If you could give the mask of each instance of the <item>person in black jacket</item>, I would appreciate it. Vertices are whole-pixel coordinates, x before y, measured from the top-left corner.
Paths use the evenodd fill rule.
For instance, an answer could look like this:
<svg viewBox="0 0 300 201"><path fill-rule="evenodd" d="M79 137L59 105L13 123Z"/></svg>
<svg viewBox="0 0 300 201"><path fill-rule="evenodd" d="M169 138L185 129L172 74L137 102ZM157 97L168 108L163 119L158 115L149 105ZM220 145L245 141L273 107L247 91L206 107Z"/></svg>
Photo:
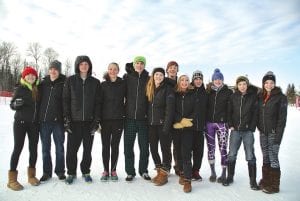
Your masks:
<svg viewBox="0 0 300 201"><path fill-rule="evenodd" d="M112 181L117 181L118 179L116 170L119 153L119 147L120 141L124 126L125 111L124 98L125 100L126 87L125 82L118 76L119 70L119 65L116 63L110 63L107 71L104 75L105 81L101 83L101 109L102 107L101 116L101 129L102 151L102 156L104 171L102 174L101 181L107 181L109 178L109 173ZM111 166L109 170L109 161L111 157Z"/></svg>
<svg viewBox="0 0 300 201"><path fill-rule="evenodd" d="M254 134L256 126L257 116L257 93L258 89L254 86L249 84L248 78L244 76L239 76L236 81L235 91L233 95L231 96L228 108L229 112L228 119L228 125L231 131L230 135L230 139L228 159L228 173L227 178L223 185L226 186L233 182L234 172L235 174L235 168L238 151L242 142L244 147L246 159L248 162L248 168L250 180L250 186L252 190L259 190L256 180L256 159L254 151Z"/></svg>
<svg viewBox="0 0 300 201"><path fill-rule="evenodd" d="M224 78L222 74L219 69L215 69L212 78L212 83L209 84L207 88L208 96L208 104L206 128L206 133L205 133L208 149L208 158L211 170L211 175L209 179L212 183L213 182L223 183L226 179L227 155L228 133L228 106L230 97L232 93L232 90L228 88L228 86L224 84ZM222 170L221 176L216 179L215 164L215 138L217 135L219 148L221 156L221 160Z"/></svg>
<svg viewBox="0 0 300 201"><path fill-rule="evenodd" d="M165 83L165 72L163 68L155 68L147 84L146 93L148 100L148 115L149 135L150 149L151 153L157 172L157 174L152 180L155 185L159 186L163 185L168 182L168 173L170 172L171 164L171 136L170 132L172 125L174 113L174 105L175 101L173 88ZM162 161L160 155L159 157L158 144L160 142L162 157Z"/></svg>
<svg viewBox="0 0 300 201"><path fill-rule="evenodd" d="M20 84L15 90L14 95L11 101L10 105L11 109L15 110L13 130L14 132L14 148L11 156L10 165L10 169L8 172L8 182L7 187L13 190L17 191L23 189L23 187L17 180L18 173L17 169L18 161L24 145L25 138L27 133L29 141L29 166L27 170L28 177L28 181L31 185L35 186L39 185L39 180L35 177L36 173L37 150L39 137L38 129L37 114L38 107L37 106L37 102L38 92L37 88L38 82L38 76L36 70L29 66L24 68L21 79Z"/></svg>
<svg viewBox="0 0 300 201"><path fill-rule="evenodd" d="M90 168L92 160L91 154L94 136L94 134L97 130L99 126L101 109L100 90L100 81L92 76L92 64L88 56L77 56L75 63L75 75L68 77L65 83L63 91L63 100L64 122L65 129L68 133L67 144L67 149L66 160L68 177L66 179L66 184L72 184L76 177L77 161L77 153L82 141L83 147L83 154L81 164L80 162L81 171L86 182L91 183L92 179L90 175Z"/></svg>
<svg viewBox="0 0 300 201"><path fill-rule="evenodd" d="M193 132L195 126L195 122L197 122L197 115L199 104L198 97L190 83L189 79L187 75L183 75L179 77L178 82L176 87L175 100L175 117L173 126L175 130L176 128L174 142L176 148L177 154L178 167L180 172L179 184L184 185L183 190L185 193L191 192L192 188L191 186L192 170L192 166L191 157L193 146L193 141L196 140Z"/></svg>
<svg viewBox="0 0 300 201"><path fill-rule="evenodd" d="M148 73L145 69L146 61L145 57L141 56L136 56L133 61L134 71L129 71L124 77L126 84L126 101L125 105L126 111L126 118L124 136L124 143L125 165L125 170L127 174L126 181L132 181L136 174L134 166L134 143L137 134L138 136L138 142L140 151L139 166L139 174L146 180L151 180L148 174L149 147L148 133L147 116L147 108L146 85L149 78Z"/></svg>
<svg viewBox="0 0 300 201"><path fill-rule="evenodd" d="M63 108L62 95L64 83L66 78L61 72L61 64L58 60L54 60L54 61L50 63L49 70L49 74L44 78L39 86L39 111L40 133L42 145L43 165L43 175L40 180L42 182L49 180L52 176L51 144L51 136L52 132L55 145L56 160L54 173L55 172L60 180L65 180L65 166L64 143L65 139L63 123Z"/></svg>
<svg viewBox="0 0 300 201"><path fill-rule="evenodd" d="M278 155L281 142L286 124L287 114L287 98L282 92L280 88L276 86L276 78L273 72L269 71L264 76L262 80L263 88L262 92L259 94L258 109L259 107L258 116L258 122L257 126L260 133L260 143L262 151L263 157L262 175L262 179L259 184L262 189L265 193L278 193L280 184L280 177L281 173Z"/></svg>
<svg viewBox="0 0 300 201"><path fill-rule="evenodd" d="M192 128L196 128L193 131L194 138L193 145L193 160L192 175L192 179L202 181L202 178L199 173L202 163L204 148L204 132L206 116L207 104L207 95L203 82L203 75L201 71L197 70L193 72L192 81L191 85L195 87L194 88L195 92L198 97L199 102L196 121L193 123L196 125Z"/></svg>

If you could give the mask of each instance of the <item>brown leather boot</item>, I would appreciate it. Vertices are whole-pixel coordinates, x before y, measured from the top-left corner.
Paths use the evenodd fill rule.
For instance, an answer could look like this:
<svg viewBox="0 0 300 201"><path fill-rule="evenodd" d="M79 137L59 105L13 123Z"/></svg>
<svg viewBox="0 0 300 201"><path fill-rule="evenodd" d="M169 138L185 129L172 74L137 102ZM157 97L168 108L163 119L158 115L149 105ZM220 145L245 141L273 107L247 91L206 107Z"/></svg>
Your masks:
<svg viewBox="0 0 300 201"><path fill-rule="evenodd" d="M268 186L269 175L270 169L270 164L263 164L262 169L262 178L259 182L259 188L262 189L267 186Z"/></svg>
<svg viewBox="0 0 300 201"><path fill-rule="evenodd" d="M160 171L155 183L155 185L160 186L161 186L167 183L168 181L168 172L166 170L162 169L160 169Z"/></svg>
<svg viewBox="0 0 300 201"><path fill-rule="evenodd" d="M270 177L270 181L269 185L264 187L263 190L263 192L270 194L277 193L281 190L279 188L280 184L280 180L281 172L279 168L270 168L270 174L269 172Z"/></svg>
<svg viewBox="0 0 300 201"><path fill-rule="evenodd" d="M192 191L191 180L185 179L184 181L184 185L183 190L185 193L188 193Z"/></svg>
<svg viewBox="0 0 300 201"><path fill-rule="evenodd" d="M12 170L8 171L8 182L7 187L15 191L23 190L24 187L17 181L18 171L10 171Z"/></svg>
<svg viewBox="0 0 300 201"><path fill-rule="evenodd" d="M159 176L161 169L162 168L156 168L157 174L154 178L153 177L151 181L155 184L156 184L157 179Z"/></svg>
<svg viewBox="0 0 300 201"><path fill-rule="evenodd" d="M34 168L28 167L28 172L27 170L28 176L28 183L29 183L33 186L37 186L41 183L40 182L36 177L36 169Z"/></svg>
<svg viewBox="0 0 300 201"><path fill-rule="evenodd" d="M180 172L179 175L179 183L180 185L184 185L184 176L183 172Z"/></svg>

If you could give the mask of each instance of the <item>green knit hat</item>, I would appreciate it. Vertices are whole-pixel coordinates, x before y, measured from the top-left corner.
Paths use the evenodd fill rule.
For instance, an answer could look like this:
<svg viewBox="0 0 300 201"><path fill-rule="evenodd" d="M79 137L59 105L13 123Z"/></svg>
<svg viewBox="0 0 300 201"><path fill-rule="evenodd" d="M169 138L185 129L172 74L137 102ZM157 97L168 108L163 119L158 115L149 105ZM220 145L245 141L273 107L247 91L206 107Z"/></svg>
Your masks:
<svg viewBox="0 0 300 201"><path fill-rule="evenodd" d="M139 62L143 62L146 67L146 61L145 57L141 56L136 56L134 59L133 63L135 64L135 63Z"/></svg>

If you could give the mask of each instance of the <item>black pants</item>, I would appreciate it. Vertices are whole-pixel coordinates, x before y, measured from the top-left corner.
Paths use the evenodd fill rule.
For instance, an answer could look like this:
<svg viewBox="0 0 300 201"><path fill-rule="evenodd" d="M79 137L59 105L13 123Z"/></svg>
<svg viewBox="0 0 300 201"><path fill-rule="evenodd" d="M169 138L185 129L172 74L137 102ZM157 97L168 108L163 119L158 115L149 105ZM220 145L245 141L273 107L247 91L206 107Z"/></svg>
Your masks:
<svg viewBox="0 0 300 201"><path fill-rule="evenodd" d="M14 121L13 129L14 133L14 148L11 157L10 166L10 170L15 171L17 168L19 158L23 148L26 134L27 132L29 143L29 167L35 168L36 163L37 159L37 150L39 138L38 127L38 125L30 122L18 121Z"/></svg>
<svg viewBox="0 0 300 201"><path fill-rule="evenodd" d="M124 121L122 120L103 120L101 124L101 130L102 150L102 156L104 168L105 171L109 172L109 161L111 157L111 171L115 171L116 169L118 159L119 155L119 146L124 126ZM111 151L111 156L110 153L110 149Z"/></svg>
<svg viewBox="0 0 300 201"><path fill-rule="evenodd" d="M168 133L164 133L162 130L163 126L159 125L155 126L149 126L149 135L150 149L153 160L156 168L162 168L166 170L166 171L170 171L171 165L171 156L172 158L171 151L171 135ZM158 143L160 142L162 157L162 161L158 151Z"/></svg>
<svg viewBox="0 0 300 201"><path fill-rule="evenodd" d="M90 173L90 168L92 160L92 158L91 154L94 136L90 134L91 126L91 122L73 122L72 121L71 126L72 133L68 134L67 143L67 147L66 162L68 171L66 172L70 175L76 175L77 169L77 153L79 148L81 144L82 141L83 144L83 151L82 160L80 164L82 174L86 174Z"/></svg>
<svg viewBox="0 0 300 201"><path fill-rule="evenodd" d="M202 163L204 147L204 138L203 131L193 131L192 130L194 139L193 142L193 146L192 150L193 156L193 166L192 170L195 171L199 171L201 167Z"/></svg>
<svg viewBox="0 0 300 201"><path fill-rule="evenodd" d="M179 171L183 171L185 179L191 179L192 173L192 167L191 158L194 138L193 131L185 129L178 129L174 134L174 142L173 140L177 153L177 158Z"/></svg>

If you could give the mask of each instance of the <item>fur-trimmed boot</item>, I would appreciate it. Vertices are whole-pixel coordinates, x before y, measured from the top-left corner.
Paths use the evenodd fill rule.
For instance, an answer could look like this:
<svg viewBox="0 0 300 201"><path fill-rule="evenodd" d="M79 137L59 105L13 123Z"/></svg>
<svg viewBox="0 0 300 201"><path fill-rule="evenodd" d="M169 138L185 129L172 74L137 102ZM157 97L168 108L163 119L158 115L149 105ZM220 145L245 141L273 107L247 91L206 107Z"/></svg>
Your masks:
<svg viewBox="0 0 300 201"><path fill-rule="evenodd" d="M269 180L270 164L263 164L262 169L262 178L259 182L259 188L262 189L266 186L268 186L269 181L267 180Z"/></svg>
<svg viewBox="0 0 300 201"><path fill-rule="evenodd" d="M185 193L188 193L192 191L191 180L189 179L184 179L184 183L183 190Z"/></svg>
<svg viewBox="0 0 300 201"><path fill-rule="evenodd" d="M263 190L263 192L270 194L277 193L280 191L280 179L281 173L280 168L270 168L270 174L269 172L270 177L270 181L269 185L264 187Z"/></svg>
<svg viewBox="0 0 300 201"><path fill-rule="evenodd" d="M155 184L156 184L157 179L159 176L161 169L162 168L156 168L157 174L154 178L153 177L151 181Z"/></svg>
<svg viewBox="0 0 300 201"><path fill-rule="evenodd" d="M260 190L259 186L257 185L256 178L256 163L253 164L249 163L248 162L248 167L250 182L250 188L253 190Z"/></svg>
<svg viewBox="0 0 300 201"><path fill-rule="evenodd" d="M161 186L167 183L168 181L168 172L165 170L161 168L159 172L159 174L156 180L155 185L157 186Z"/></svg>
<svg viewBox="0 0 300 201"><path fill-rule="evenodd" d="M28 183L29 183L33 186L37 186L41 183L40 182L36 177L36 168L34 168L28 167L27 171L28 177Z"/></svg>
<svg viewBox="0 0 300 201"><path fill-rule="evenodd" d="M8 172L8 182L7 187L15 191L23 190L24 187L17 181L18 173L18 171L14 171L10 170Z"/></svg>

